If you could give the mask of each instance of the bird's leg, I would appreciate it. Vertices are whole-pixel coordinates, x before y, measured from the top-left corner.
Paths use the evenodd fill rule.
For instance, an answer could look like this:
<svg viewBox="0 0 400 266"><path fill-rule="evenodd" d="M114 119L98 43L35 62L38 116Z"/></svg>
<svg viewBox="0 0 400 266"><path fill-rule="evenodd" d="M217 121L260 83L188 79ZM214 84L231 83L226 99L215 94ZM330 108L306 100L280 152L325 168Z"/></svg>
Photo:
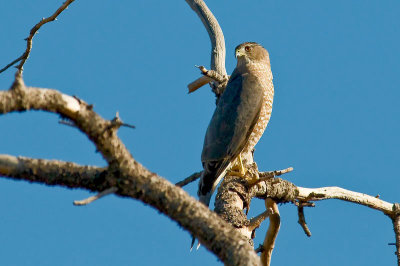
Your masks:
<svg viewBox="0 0 400 266"><path fill-rule="evenodd" d="M228 174L232 176L238 176L244 178L246 178L246 173L247 171L243 165L242 159L240 153L237 158L237 160L235 160L235 164L231 167L231 169L227 171L227 175Z"/></svg>
<svg viewBox="0 0 400 266"><path fill-rule="evenodd" d="M243 165L243 160L242 162L241 154L239 154L238 159L238 161L239 173L245 177L245 175L247 171Z"/></svg>
<svg viewBox="0 0 400 266"><path fill-rule="evenodd" d="M257 168L255 173L254 169L249 165L244 166L241 154L239 154L239 155L235 161L235 163L231 168L231 169L227 171L227 174L231 176L236 176L241 177L245 179L249 185L251 187L258 182L259 178L258 174L258 170Z"/></svg>

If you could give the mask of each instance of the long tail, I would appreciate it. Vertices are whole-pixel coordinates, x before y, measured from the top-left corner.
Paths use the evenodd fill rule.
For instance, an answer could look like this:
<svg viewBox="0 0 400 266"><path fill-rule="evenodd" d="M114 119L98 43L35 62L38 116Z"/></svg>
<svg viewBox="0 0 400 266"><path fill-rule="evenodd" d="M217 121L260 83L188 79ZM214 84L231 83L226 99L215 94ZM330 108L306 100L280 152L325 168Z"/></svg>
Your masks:
<svg viewBox="0 0 400 266"><path fill-rule="evenodd" d="M221 163L213 162L203 164L204 170L200 178L198 191L199 201L208 207L213 193L221 178L225 175L226 171L230 164L225 165L221 165ZM190 251L192 251L196 239L192 234L192 239ZM196 249L198 250L201 245L199 241ZM221 170L221 166L224 167Z"/></svg>
<svg viewBox="0 0 400 266"><path fill-rule="evenodd" d="M218 184L225 174L227 169L231 164L225 160L221 161L216 161L204 162L203 165L204 170L200 178L199 186L198 191L199 201L206 205L208 208L210 201L211 197Z"/></svg>

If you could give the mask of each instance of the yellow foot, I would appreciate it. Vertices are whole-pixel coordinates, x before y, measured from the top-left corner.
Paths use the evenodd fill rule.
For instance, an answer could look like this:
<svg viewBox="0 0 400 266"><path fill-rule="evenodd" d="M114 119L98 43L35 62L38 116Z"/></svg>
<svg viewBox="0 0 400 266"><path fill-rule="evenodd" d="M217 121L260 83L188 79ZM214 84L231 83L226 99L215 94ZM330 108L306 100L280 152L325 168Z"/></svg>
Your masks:
<svg viewBox="0 0 400 266"><path fill-rule="evenodd" d="M249 187L251 187L255 185L260 182L258 177L250 174L246 171L245 175L237 171L232 170L228 170L227 172L227 176L237 176L245 179Z"/></svg>
<svg viewBox="0 0 400 266"><path fill-rule="evenodd" d="M252 186L257 183L258 177L253 175L244 167L243 162L241 156L241 154L239 154L239 156L237 158L236 163L232 166L230 170L227 171L227 174L231 176L236 176L244 178L248 183L251 187Z"/></svg>
<svg viewBox="0 0 400 266"><path fill-rule="evenodd" d="M237 158L237 160L235 160L235 164L231 167L231 169L227 171L227 174L231 176L236 176L244 178L246 178L246 173L247 171L243 165L243 164L240 153Z"/></svg>
<svg viewBox="0 0 400 266"><path fill-rule="evenodd" d="M246 178L246 175L238 171L234 171L237 169L234 170L230 169L232 170L227 170L227 175L232 176L236 176L244 178Z"/></svg>

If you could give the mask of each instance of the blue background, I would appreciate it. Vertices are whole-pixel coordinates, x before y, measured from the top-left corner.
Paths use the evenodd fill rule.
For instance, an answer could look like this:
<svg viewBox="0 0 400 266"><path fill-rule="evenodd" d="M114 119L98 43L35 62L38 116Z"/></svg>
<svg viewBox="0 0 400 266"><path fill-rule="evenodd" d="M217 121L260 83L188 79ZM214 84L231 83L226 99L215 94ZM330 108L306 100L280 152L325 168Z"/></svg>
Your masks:
<svg viewBox="0 0 400 266"><path fill-rule="evenodd" d="M255 157L260 169L273 170L294 166L294 172L283 176L298 185L305 187L337 186L373 195L380 194L382 199L391 202L400 201L398 172L400 140L399 84L400 38L399 1L316 1L255 1L221 0L207 3L221 24L226 40L228 74L235 68L234 47L245 41L257 41L269 49L275 86L274 108L268 129L257 146ZM122 119L137 126L135 130L121 128L119 135L138 161L172 182L176 182L201 169L200 156L204 134L214 108L214 97L207 86L188 96L186 85L200 76L194 65L210 65L210 44L208 36L199 19L184 1L101 1L75 1L55 22L45 25L34 38L31 56L25 66L24 78L27 85L54 88L94 104L95 111L110 120L118 110ZM196 252L189 252L190 235L171 220L138 201L109 196L85 207L73 207L71 201L91 196L89 192L14 181L2 178L0 182L0 261L5 265L220 265L215 256L203 248ZM314 236L307 238L297 223L297 209L291 204L281 206L282 224L273 256L274 265L396 265L394 247L386 244L395 241L391 221L381 213L365 207L334 200L317 203L316 208L306 210L306 219ZM0 117L0 153L38 158L57 159L92 165L104 166L105 162L88 139L75 129L58 124L58 115L39 112L9 114ZM32 26L55 11L62 2L45 0L0 2L0 62L2 67L19 56L25 48L24 40ZM15 71L11 69L0 75L0 88L5 91L11 85ZM263 201L253 200L250 217L263 211ZM262 243L268 223L263 223L257 233L255 245ZM192 195L196 194L197 184L193 183L184 188Z"/></svg>

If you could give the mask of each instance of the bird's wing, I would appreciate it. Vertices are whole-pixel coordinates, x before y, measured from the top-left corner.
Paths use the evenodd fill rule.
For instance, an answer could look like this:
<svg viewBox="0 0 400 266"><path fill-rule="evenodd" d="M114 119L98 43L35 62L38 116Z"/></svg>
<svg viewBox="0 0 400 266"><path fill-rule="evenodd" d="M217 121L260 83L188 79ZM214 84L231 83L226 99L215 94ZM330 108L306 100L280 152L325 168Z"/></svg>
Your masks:
<svg viewBox="0 0 400 266"><path fill-rule="evenodd" d="M202 155L202 160L203 164L212 163L214 168L224 168L217 172L222 172L228 165L242 150L245 146L253 129L259 117L263 100L263 88L257 78L247 73L242 74L235 70L232 75L223 94L220 99L207 130L204 143Z"/></svg>

